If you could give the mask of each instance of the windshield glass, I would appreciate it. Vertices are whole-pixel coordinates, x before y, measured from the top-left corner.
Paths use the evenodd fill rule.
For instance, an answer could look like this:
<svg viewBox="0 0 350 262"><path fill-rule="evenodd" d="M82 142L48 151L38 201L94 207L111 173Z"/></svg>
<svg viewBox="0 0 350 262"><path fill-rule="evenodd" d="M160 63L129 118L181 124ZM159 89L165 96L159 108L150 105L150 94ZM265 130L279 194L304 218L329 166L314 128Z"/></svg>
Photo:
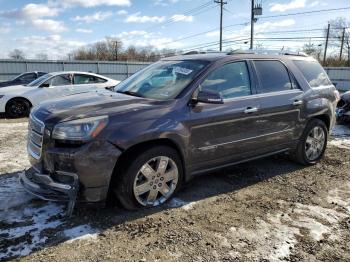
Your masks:
<svg viewBox="0 0 350 262"><path fill-rule="evenodd" d="M120 93L125 93L131 95L154 99L165 100L175 98L194 78L209 62L186 60L184 61L161 61L153 64L138 72L116 86L116 91Z"/></svg>
<svg viewBox="0 0 350 262"><path fill-rule="evenodd" d="M33 81L26 86L39 86L49 78L53 76L50 74L46 74L42 76Z"/></svg>

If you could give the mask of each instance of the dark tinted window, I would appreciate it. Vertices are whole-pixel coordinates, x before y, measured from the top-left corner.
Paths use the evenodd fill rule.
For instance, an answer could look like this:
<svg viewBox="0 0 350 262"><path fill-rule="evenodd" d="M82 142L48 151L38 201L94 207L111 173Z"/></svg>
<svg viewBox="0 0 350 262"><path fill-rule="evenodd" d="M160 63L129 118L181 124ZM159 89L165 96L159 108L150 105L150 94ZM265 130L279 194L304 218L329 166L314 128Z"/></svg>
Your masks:
<svg viewBox="0 0 350 262"><path fill-rule="evenodd" d="M224 65L216 69L208 75L201 85L201 89L204 90L214 91L220 93L223 99L227 99L237 97L251 95L250 81L247 66L245 62L235 62L228 64Z"/></svg>
<svg viewBox="0 0 350 262"><path fill-rule="evenodd" d="M40 77L47 74L48 73L42 72L38 72L38 77Z"/></svg>
<svg viewBox="0 0 350 262"><path fill-rule="evenodd" d="M292 89L292 86L288 72L285 66L281 62L277 61L254 61L260 83L259 93L266 93L279 91L288 90Z"/></svg>
<svg viewBox="0 0 350 262"><path fill-rule="evenodd" d="M19 77L19 80L25 82L31 82L36 79L36 74L34 73L28 73L30 74L25 74Z"/></svg>
<svg viewBox="0 0 350 262"><path fill-rule="evenodd" d="M318 62L308 61L294 61L294 62L300 70L308 82L311 87L317 87L321 86L330 85L332 84L328 77L326 73Z"/></svg>
<svg viewBox="0 0 350 262"><path fill-rule="evenodd" d="M74 75L74 84L86 84L103 83L107 81L107 80L94 76L90 75L75 74L77 75Z"/></svg>

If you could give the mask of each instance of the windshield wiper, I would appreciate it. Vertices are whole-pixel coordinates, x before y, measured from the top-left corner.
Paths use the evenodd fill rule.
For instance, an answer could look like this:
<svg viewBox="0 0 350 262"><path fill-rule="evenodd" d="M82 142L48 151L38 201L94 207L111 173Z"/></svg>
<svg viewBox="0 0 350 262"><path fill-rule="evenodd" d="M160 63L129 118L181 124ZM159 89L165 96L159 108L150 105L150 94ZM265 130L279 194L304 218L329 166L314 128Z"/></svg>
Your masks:
<svg viewBox="0 0 350 262"><path fill-rule="evenodd" d="M139 97L143 97L142 95L137 92L131 91L127 91L129 90L124 91L118 90L117 93L120 93L133 96Z"/></svg>

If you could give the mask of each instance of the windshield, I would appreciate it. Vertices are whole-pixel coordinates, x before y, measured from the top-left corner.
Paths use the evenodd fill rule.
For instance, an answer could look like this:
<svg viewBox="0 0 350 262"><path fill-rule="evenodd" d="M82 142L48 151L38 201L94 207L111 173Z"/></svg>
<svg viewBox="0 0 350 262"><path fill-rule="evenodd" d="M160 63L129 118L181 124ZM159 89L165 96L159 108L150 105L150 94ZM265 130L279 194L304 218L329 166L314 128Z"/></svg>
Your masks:
<svg viewBox="0 0 350 262"><path fill-rule="evenodd" d="M142 97L154 99L165 100L175 98L194 78L209 62L186 60L184 61L161 61L153 64L138 72L116 86L116 92Z"/></svg>
<svg viewBox="0 0 350 262"><path fill-rule="evenodd" d="M50 74L46 74L42 76L33 81L26 86L39 86L49 78L53 76Z"/></svg>

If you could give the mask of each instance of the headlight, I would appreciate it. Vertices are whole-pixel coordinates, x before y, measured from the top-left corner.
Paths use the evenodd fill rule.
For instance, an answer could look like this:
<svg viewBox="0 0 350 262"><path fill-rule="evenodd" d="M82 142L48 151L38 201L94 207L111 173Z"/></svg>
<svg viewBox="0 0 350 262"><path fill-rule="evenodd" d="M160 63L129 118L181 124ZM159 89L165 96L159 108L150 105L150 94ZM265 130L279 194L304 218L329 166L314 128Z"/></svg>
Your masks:
<svg viewBox="0 0 350 262"><path fill-rule="evenodd" d="M74 140L85 141L94 138L105 128L108 123L108 116L101 116L97 117L94 117L81 119L60 123L55 126L52 135L53 139L68 140Z"/></svg>

